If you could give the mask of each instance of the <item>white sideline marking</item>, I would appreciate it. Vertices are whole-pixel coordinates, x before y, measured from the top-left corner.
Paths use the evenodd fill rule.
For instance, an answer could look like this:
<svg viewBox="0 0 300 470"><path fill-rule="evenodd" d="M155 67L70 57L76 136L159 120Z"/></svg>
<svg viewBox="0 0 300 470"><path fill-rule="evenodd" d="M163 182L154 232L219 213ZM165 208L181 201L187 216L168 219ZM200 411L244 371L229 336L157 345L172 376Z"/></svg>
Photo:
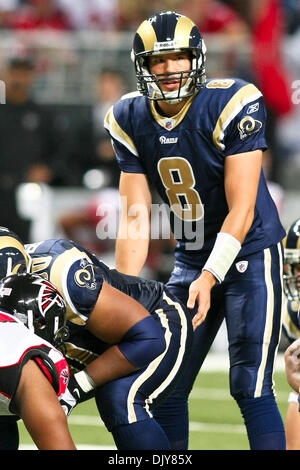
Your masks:
<svg viewBox="0 0 300 470"><path fill-rule="evenodd" d="M94 445L77 445L77 450L116 450L116 447L114 446L104 446L98 445L100 446ZM19 450L38 450L36 446L33 444L22 444L19 446Z"/></svg>
<svg viewBox="0 0 300 470"><path fill-rule="evenodd" d="M201 400L211 400L220 401L233 400L229 392L229 388L227 389L204 388L194 387L190 395L190 399ZM276 401L284 403L287 402L290 392L282 391L277 390Z"/></svg>
<svg viewBox="0 0 300 470"><path fill-rule="evenodd" d="M190 421L190 430L197 432L211 432L232 433L237 434L244 433L245 429L244 425L237 425L233 424L231 425L215 423L206 423L196 422ZM86 425L103 427L104 423L100 419L99 417L89 416L71 416L69 419L69 423L73 425Z"/></svg>
<svg viewBox="0 0 300 470"><path fill-rule="evenodd" d="M221 353L217 352L209 352L204 362L200 372L205 371L209 372L212 371L218 371L229 372L229 358L228 351L225 351ZM275 365L274 370L277 371L284 371L285 369L284 360L284 356L282 352L278 353L275 361Z"/></svg>
<svg viewBox="0 0 300 470"><path fill-rule="evenodd" d="M210 423L190 422L190 431L197 432L229 434L246 434L246 430L244 425L234 424L230 425L217 423ZM104 426L103 422L99 418L90 416L74 416L72 421L70 417L70 424L77 425L81 425L100 426L98 427ZM77 447L78 450L116 450L116 446L88 445L82 445L78 444ZM36 446L32 444L21 444L18 450L37 450Z"/></svg>
<svg viewBox="0 0 300 470"><path fill-rule="evenodd" d="M231 425L215 423L206 423L194 422L190 422L189 427L190 427L190 431L199 432L211 433L216 434L214 433L231 434L246 434L246 429L244 425L232 424Z"/></svg>

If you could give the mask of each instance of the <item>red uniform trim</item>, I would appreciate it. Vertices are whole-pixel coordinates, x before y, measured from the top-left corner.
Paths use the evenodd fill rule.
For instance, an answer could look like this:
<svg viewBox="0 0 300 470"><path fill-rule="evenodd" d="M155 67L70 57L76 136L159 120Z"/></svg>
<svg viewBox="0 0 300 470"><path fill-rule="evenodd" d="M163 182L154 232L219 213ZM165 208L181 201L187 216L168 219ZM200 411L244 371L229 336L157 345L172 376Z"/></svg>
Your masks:
<svg viewBox="0 0 300 470"><path fill-rule="evenodd" d="M10 316L4 313L0 313L0 322L16 322L16 320Z"/></svg>

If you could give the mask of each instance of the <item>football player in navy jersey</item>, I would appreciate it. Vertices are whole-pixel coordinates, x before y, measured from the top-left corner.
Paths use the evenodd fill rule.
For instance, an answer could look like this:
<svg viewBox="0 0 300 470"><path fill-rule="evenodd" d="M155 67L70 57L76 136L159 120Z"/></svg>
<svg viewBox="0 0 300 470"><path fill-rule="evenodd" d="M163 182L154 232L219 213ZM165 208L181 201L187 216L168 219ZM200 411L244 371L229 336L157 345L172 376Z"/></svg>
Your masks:
<svg viewBox="0 0 300 470"><path fill-rule="evenodd" d="M136 72L138 91L124 96L107 113L104 124L111 137L121 172L119 189L122 201L122 213L116 248L116 268L125 274L138 275L146 260L150 234L151 186L155 187L169 211L171 228L178 242L175 252L175 266L167 285L168 289L193 312L194 337L192 358L179 385L163 405L155 410L155 417L165 430L174 449L186 449L188 445L188 397L196 377L224 318L227 324L230 364L230 391L240 408L246 426L251 449L285 449L284 427L274 396L272 382L273 366L281 328L282 282L283 255L281 242L285 235L274 203L268 191L262 169L262 153L267 147L264 134L266 115L262 94L256 86L236 78L205 79L205 45L198 27L188 18L175 12L168 11L155 14L140 25L134 37L132 55ZM132 230L133 226L144 227L140 232Z"/></svg>
<svg viewBox="0 0 300 470"><path fill-rule="evenodd" d="M296 365L296 372L300 367L292 361L294 352L299 344L300 332L298 313L300 305L300 219L296 219L288 229L286 236L283 241L284 251L284 283L285 301L283 315L283 323L282 327L283 333L286 338L292 346L287 349L285 356L287 363L287 376L291 375L290 369L291 365ZM297 389L291 392L288 399L288 406L285 423L287 443L287 450L300 450L300 419L298 398L300 382Z"/></svg>
<svg viewBox="0 0 300 470"><path fill-rule="evenodd" d="M47 240L24 247L14 234L8 231L4 237L0 230L0 272L6 273L7 267L19 271L23 267L53 283L63 296L66 303L69 338L61 344L61 349L69 364L71 376L67 390L59 399L67 414L79 403L95 396L98 409L107 429L112 433L118 448L123 450L170 449L170 444L163 430L153 417L152 409L163 400L178 381L185 367L191 348L193 334L191 317L161 283L121 274L105 265L92 254L74 242L62 239ZM18 255L14 258L15 266L11 258L12 246Z"/></svg>
<svg viewBox="0 0 300 470"><path fill-rule="evenodd" d="M14 274L3 279L0 283L0 438L0 450L18 450L19 440L17 420L21 418L36 445L39 450L77 450L70 434L65 413L57 398L64 394L69 380L69 368L65 359L56 347L66 335L66 309L64 301L56 288L39 276L28 274Z"/></svg>
<svg viewBox="0 0 300 470"><path fill-rule="evenodd" d="M84 401L94 395L99 412L107 428L112 434L119 450L170 449L170 444L163 430L153 417L153 410L170 392L178 382L185 367L190 353L193 334L191 317L181 304L167 290L162 283L122 274L108 267L91 253L74 242L62 239L53 239L25 246L27 255L30 259L29 269L52 282L62 294L66 302L69 334L69 339L64 341L62 351L68 362L71 369L71 377L67 391L59 400L69 414L77 403Z"/></svg>

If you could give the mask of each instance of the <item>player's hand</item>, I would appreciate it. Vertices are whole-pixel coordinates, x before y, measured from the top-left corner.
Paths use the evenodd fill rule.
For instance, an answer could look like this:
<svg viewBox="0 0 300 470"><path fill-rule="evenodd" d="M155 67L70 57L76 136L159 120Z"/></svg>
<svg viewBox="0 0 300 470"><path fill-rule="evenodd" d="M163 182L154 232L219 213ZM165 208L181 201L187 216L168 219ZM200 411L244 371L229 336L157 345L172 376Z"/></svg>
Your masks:
<svg viewBox="0 0 300 470"><path fill-rule="evenodd" d="M210 307L211 297L211 288L216 284L216 279L211 273L207 271L203 271L199 278L192 282L189 289L189 298L187 304L188 309L193 309L197 301L198 304L198 309L193 319L193 329L195 330L205 319L208 311Z"/></svg>
<svg viewBox="0 0 300 470"><path fill-rule="evenodd" d="M68 416L69 416L73 409L77 404L77 400L76 399L70 392L68 388L67 388L64 394L62 394L59 398L60 403L67 417Z"/></svg>
<svg viewBox="0 0 300 470"><path fill-rule="evenodd" d="M289 384L294 390L297 393L299 393L300 381L300 337L290 345L285 352L284 359L285 357L285 365L287 380Z"/></svg>

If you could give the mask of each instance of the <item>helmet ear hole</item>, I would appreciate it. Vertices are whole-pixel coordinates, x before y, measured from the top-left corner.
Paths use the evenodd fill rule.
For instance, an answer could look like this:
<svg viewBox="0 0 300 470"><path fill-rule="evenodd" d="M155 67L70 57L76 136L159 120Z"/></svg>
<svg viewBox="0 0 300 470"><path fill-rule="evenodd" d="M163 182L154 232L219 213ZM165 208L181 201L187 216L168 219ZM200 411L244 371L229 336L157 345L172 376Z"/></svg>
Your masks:
<svg viewBox="0 0 300 470"><path fill-rule="evenodd" d="M44 318L39 317L39 319L36 323L36 327L39 329L43 329L46 325Z"/></svg>

